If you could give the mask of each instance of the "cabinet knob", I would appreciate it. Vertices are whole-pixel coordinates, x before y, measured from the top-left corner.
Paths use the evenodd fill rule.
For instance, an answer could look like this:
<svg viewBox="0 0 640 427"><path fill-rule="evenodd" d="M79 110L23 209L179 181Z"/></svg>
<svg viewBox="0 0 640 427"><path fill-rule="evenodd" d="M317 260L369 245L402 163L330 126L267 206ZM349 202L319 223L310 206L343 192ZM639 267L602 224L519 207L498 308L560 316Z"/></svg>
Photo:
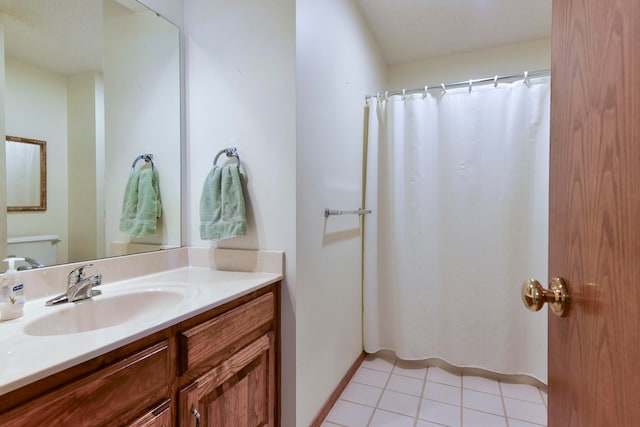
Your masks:
<svg viewBox="0 0 640 427"><path fill-rule="evenodd" d="M191 412L192 412L196 420L196 427L200 427L200 420L201 416L196 407L195 403L193 404L192 405Z"/></svg>

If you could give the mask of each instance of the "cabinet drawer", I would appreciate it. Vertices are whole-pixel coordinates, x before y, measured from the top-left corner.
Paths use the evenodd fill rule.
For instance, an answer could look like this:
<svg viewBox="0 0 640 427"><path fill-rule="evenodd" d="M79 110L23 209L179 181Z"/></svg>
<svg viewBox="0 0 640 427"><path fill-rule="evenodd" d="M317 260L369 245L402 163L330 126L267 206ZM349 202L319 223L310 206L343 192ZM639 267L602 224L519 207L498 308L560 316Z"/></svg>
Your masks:
<svg viewBox="0 0 640 427"><path fill-rule="evenodd" d="M233 353L243 345L243 338L250 336L256 331L273 322L275 310L275 298L273 293L268 293L201 324L178 334L180 346L179 355L180 372L183 373L220 353Z"/></svg>
<svg viewBox="0 0 640 427"><path fill-rule="evenodd" d="M165 388L168 395L170 364L168 341L163 341L134 354L87 377L39 397L30 402L2 415L2 426L46 425L51 426L93 426L107 424L116 417L126 412L139 413L150 406L149 396Z"/></svg>
<svg viewBox="0 0 640 427"><path fill-rule="evenodd" d="M171 427L172 423L171 400L169 399L154 408L150 411L144 414L128 424L127 427Z"/></svg>

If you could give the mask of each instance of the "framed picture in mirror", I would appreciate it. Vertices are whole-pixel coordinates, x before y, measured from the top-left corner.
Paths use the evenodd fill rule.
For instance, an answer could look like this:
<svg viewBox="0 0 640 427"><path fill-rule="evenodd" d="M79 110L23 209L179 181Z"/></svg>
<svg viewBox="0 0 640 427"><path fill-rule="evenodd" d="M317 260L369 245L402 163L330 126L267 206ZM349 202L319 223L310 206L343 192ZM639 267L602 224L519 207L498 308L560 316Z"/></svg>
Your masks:
<svg viewBox="0 0 640 427"><path fill-rule="evenodd" d="M7 212L31 211L46 211L47 200L46 195L46 141L10 136L5 136L5 142L7 189Z"/></svg>

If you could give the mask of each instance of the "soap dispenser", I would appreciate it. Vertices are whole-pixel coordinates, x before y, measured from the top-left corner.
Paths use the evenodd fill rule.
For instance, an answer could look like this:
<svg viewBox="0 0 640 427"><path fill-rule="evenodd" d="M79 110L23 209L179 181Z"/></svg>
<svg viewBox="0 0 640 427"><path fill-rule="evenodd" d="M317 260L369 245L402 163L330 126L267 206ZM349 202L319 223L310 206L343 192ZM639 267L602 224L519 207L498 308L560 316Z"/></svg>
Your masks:
<svg viewBox="0 0 640 427"><path fill-rule="evenodd" d="M0 320L3 321L13 319L23 315L23 308L25 303L24 290L24 286L20 278L20 274L15 268L15 261L24 261L24 258L12 257L3 260L9 264L9 269L1 276L2 280L0 284Z"/></svg>

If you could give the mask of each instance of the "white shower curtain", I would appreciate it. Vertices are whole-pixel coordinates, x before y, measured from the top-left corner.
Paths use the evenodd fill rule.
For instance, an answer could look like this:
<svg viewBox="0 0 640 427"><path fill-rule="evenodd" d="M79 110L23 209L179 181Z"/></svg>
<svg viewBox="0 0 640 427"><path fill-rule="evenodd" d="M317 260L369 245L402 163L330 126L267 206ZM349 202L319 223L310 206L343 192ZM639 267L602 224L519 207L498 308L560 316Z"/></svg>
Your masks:
<svg viewBox="0 0 640 427"><path fill-rule="evenodd" d="M368 125L365 203L373 212L365 222L364 287L364 345L367 353L389 348L404 360L437 358L461 367L475 367L501 373L530 375L544 382L547 378L547 327L546 308L540 313L527 312L520 299L520 284L530 276L546 283L547 272L550 78L546 77L526 81L453 90L440 94L397 96L369 101L367 107Z"/></svg>

